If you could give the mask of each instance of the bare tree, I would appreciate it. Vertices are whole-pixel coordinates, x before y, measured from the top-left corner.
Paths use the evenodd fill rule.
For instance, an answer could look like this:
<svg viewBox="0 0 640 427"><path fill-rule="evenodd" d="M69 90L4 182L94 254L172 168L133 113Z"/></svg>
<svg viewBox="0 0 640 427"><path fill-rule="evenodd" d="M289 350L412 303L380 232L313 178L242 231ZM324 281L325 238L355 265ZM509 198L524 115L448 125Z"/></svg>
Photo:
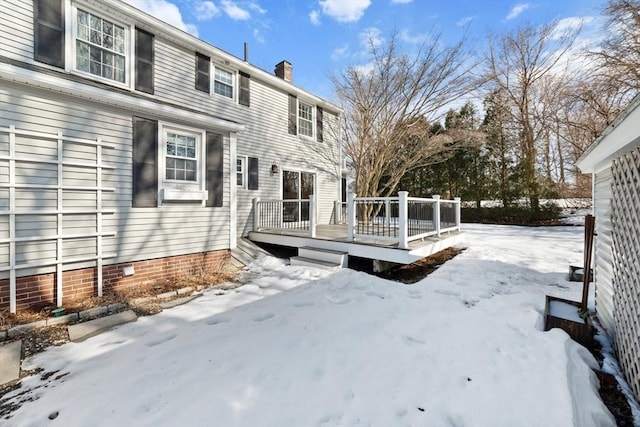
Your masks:
<svg viewBox="0 0 640 427"><path fill-rule="evenodd" d="M556 22L537 27L526 25L498 38L489 38L489 49L486 59L487 77L492 83L492 88L500 90L506 97L511 107L512 118L519 128L521 157L519 161L524 183L531 206L536 212L539 207L539 199L542 194L542 188L537 169L537 161L540 145L544 145L544 138L548 131L549 124L545 119L546 115L537 110L545 106L539 96L544 92L545 77L559 70L560 66L577 35L577 31L567 31L560 33Z"/></svg>
<svg viewBox="0 0 640 427"><path fill-rule="evenodd" d="M637 93L640 88L640 0L610 0L604 11L607 18L605 34L607 34L600 47L597 51L591 52L599 61L603 71L607 78L617 86L625 91L629 90Z"/></svg>
<svg viewBox="0 0 640 427"><path fill-rule="evenodd" d="M369 196L388 196L395 191L403 175L416 168L444 160L451 155L456 147L455 139L445 134L432 132L429 124L445 112L445 106L467 94L477 83L469 71L474 67L467 56L465 40L446 48L438 36L433 36L412 55L401 53L395 32L387 43L380 45L370 41L370 62L366 67L351 66L332 79L344 110L344 130L343 134L345 154L355 171L355 190L357 194Z"/></svg>

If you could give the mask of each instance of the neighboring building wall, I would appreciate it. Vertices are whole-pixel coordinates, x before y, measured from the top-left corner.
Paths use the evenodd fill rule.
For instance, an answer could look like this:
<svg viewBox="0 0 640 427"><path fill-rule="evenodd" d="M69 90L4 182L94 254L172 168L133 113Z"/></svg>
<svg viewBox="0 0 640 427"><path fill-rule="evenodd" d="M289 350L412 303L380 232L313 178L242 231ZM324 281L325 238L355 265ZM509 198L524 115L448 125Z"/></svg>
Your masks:
<svg viewBox="0 0 640 427"><path fill-rule="evenodd" d="M640 147L614 160L612 167L612 191L611 208L613 271L615 319L615 341L619 359L628 380L636 395L640 397Z"/></svg>

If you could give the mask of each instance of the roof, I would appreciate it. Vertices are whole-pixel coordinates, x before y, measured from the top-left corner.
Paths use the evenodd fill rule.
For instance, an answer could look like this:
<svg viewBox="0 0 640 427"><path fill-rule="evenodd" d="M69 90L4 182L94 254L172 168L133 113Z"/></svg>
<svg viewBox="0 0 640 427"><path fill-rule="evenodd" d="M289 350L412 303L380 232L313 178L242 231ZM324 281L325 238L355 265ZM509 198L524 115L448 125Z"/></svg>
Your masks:
<svg viewBox="0 0 640 427"><path fill-rule="evenodd" d="M640 144L640 106L640 95L637 95L630 103L616 118L589 147L578 160L577 164L583 173L593 173L610 167L612 161L624 153L629 151Z"/></svg>
<svg viewBox="0 0 640 427"><path fill-rule="evenodd" d="M275 87L294 95L302 95L326 111L338 114L342 114L342 109L333 103L305 90L237 57L214 46L165 22L158 19L120 0L87 0L93 4L102 8L106 7L118 10L135 19L137 24L158 34L162 34L166 38L178 44L198 52L220 58L226 66L230 66L256 77Z"/></svg>

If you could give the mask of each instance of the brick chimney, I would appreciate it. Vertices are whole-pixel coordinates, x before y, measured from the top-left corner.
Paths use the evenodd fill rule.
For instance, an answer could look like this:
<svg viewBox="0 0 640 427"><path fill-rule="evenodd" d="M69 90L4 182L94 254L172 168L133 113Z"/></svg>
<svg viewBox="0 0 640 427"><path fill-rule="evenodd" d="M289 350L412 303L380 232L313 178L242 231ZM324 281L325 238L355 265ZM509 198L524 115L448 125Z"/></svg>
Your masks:
<svg viewBox="0 0 640 427"><path fill-rule="evenodd" d="M274 72L276 76L288 82L292 83L292 65L288 61L284 60L275 66Z"/></svg>

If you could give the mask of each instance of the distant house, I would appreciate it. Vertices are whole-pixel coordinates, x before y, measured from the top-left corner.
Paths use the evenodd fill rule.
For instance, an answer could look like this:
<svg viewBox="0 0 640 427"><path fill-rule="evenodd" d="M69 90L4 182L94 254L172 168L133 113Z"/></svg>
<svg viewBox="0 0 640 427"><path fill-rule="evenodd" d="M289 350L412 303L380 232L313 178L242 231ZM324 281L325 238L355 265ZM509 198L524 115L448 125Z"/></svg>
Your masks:
<svg viewBox="0 0 640 427"><path fill-rule="evenodd" d="M0 211L0 308L20 309L34 303L99 294L104 290L206 269L228 256L238 237L248 234L253 227L252 199L303 199L315 195L318 220L328 224L341 194L341 163L337 132L341 111L337 106L293 84L291 63L282 60L271 74L175 28L118 0L5 0L0 3ZM295 223L306 213L291 208L290 220Z"/></svg>
<svg viewBox="0 0 640 427"><path fill-rule="evenodd" d="M628 381L632 387L637 398L640 398L640 97L636 97L625 111L603 133L589 148L579 160L578 165L583 172L593 174L593 205L596 233L594 255L594 267L597 315L609 335L613 338L618 356Z"/></svg>

